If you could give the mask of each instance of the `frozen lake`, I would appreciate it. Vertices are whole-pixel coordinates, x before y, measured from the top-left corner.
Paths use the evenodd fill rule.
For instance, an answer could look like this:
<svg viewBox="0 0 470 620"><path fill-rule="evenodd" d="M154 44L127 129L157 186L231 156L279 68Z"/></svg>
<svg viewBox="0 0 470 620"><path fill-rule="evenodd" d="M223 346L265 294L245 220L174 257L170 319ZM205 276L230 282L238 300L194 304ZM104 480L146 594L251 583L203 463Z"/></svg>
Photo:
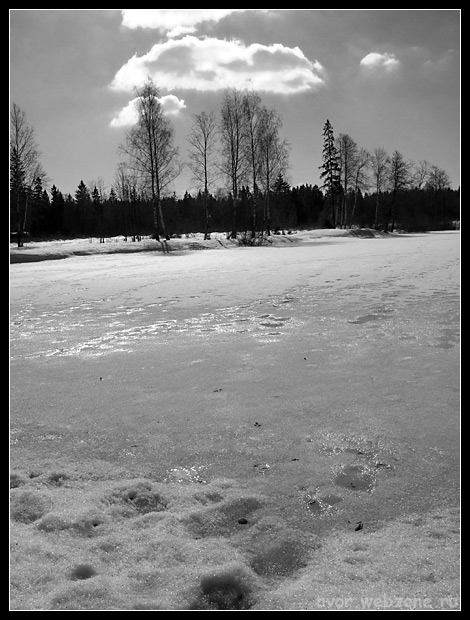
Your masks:
<svg viewBox="0 0 470 620"><path fill-rule="evenodd" d="M277 576L292 579L297 570L310 571L311 559L301 551L305 541L330 536L333 531L374 536L405 516L455 508L459 506L460 348L460 232L450 231L419 235L398 235L380 238L318 237L305 233L301 242L271 247L223 248L205 251L92 255L10 266L10 309L11 469L19 474L18 494L33 487L53 498L62 490L47 486L41 477L63 470L70 492L78 485L88 504L93 505L92 479L107 489L120 480L143 479L188 496L173 512L188 541L236 540L237 559L264 580ZM297 551L290 560L265 560L273 540L284 539ZM215 487L222 503L202 502L198 511L188 498ZM290 606L313 608L312 595L300 594L291 587ZM174 593L152 599L176 609L182 586L174 585ZM266 595L259 608L276 608L280 603ZM247 522L243 535L235 531L239 518ZM455 591L446 583L439 592ZM80 510L72 499L68 510ZM265 568L277 563L283 570Z"/></svg>

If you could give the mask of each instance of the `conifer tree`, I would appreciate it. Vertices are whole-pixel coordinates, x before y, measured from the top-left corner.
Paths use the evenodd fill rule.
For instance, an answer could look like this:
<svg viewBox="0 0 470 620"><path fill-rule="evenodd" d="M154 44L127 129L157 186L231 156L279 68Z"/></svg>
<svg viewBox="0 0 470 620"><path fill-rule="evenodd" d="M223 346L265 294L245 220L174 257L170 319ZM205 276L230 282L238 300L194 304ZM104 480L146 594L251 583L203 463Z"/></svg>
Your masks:
<svg viewBox="0 0 470 620"><path fill-rule="evenodd" d="M54 184L51 189L51 216L53 221L52 225L54 232L62 232L62 225L64 206L65 202L62 194Z"/></svg>
<svg viewBox="0 0 470 620"><path fill-rule="evenodd" d="M100 234L100 243L104 243L104 216L103 203L101 195L97 187L95 186L92 192L91 197L96 217L98 221L98 225Z"/></svg>
<svg viewBox="0 0 470 620"><path fill-rule="evenodd" d="M79 184L75 193L75 200L79 205L84 203L88 203L90 200L90 196L89 191L86 185L82 179Z"/></svg>
<svg viewBox="0 0 470 620"><path fill-rule="evenodd" d="M79 222L79 231L81 235L85 235L87 231L86 228L86 224L87 214L91 200L89 191L82 179L79 184L75 193L75 202L77 206Z"/></svg>
<svg viewBox="0 0 470 620"><path fill-rule="evenodd" d="M277 206L279 222L283 234L285 234L285 227L291 225L291 218L289 218L289 207L290 203L289 198L291 189L289 184L283 177L282 173L280 171L273 185L272 190L274 194Z"/></svg>
<svg viewBox="0 0 470 620"><path fill-rule="evenodd" d="M337 202L341 194L340 171L340 165L339 158L335 143L333 128L328 118L323 128L323 143L322 162L320 178L324 180L322 187L325 191L327 200L331 210L332 224L333 228L336 228L336 219L335 214Z"/></svg>

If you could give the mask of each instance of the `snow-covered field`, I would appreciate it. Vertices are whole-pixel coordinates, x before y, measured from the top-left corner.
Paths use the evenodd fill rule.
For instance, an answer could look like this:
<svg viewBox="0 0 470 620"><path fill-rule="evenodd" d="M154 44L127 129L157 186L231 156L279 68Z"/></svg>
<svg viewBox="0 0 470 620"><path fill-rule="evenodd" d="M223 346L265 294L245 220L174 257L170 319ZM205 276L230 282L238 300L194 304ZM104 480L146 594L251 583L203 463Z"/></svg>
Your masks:
<svg viewBox="0 0 470 620"><path fill-rule="evenodd" d="M419 235L387 235L341 231L312 231L276 238L266 247L239 247L216 235L209 243L198 237L171 240L169 255L149 239L142 244L113 240L105 244L87 240L37 244L11 250L10 313L11 610L279 609L459 609L460 232L452 231Z"/></svg>

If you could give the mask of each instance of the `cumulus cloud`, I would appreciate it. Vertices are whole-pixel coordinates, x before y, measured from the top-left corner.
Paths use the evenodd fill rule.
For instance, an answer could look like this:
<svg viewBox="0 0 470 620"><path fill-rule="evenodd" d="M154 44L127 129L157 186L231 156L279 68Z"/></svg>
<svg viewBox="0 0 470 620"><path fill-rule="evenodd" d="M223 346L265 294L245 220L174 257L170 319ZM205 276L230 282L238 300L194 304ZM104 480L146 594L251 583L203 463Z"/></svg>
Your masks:
<svg viewBox="0 0 470 620"><path fill-rule="evenodd" d="M395 55L386 52L382 53L372 52L363 57L360 62L360 66L366 69L372 70L375 69L380 69L385 70L387 73L396 69L400 66L400 62Z"/></svg>
<svg viewBox="0 0 470 620"><path fill-rule="evenodd" d="M137 101L137 98L134 98L123 108L114 116L110 123L110 126L115 127L120 127L131 126L135 124L138 120L138 113L136 105Z"/></svg>
<svg viewBox="0 0 470 620"><path fill-rule="evenodd" d="M169 91L176 89L194 89L202 91L215 91L229 87L246 88L262 91L283 94L291 94L306 91L324 85L324 69L318 61L311 62L298 47L291 48L280 44L265 45L257 44L246 45L238 40L222 40L210 37L200 38L188 35L180 39L173 39L155 44L147 54L141 56L135 55L118 70L111 84L112 89L125 92L143 84L150 76L159 87Z"/></svg>
<svg viewBox="0 0 470 620"><path fill-rule="evenodd" d="M139 9L135 10L125 9L122 12L122 25L131 29L140 28L157 29L171 38L182 34L194 32L197 25L207 21L214 21L216 22L233 13L247 11L246 9ZM261 9L261 11L269 11L266 9Z"/></svg>
<svg viewBox="0 0 470 620"><path fill-rule="evenodd" d="M137 107L138 98L134 98L122 109L114 116L110 123L111 127L122 127L131 126L137 123L139 117ZM186 108L185 101L172 94L159 97L158 99L162 106L164 114L171 115L177 115L182 109Z"/></svg>
<svg viewBox="0 0 470 620"><path fill-rule="evenodd" d="M173 115L177 115L182 109L186 108L186 106L183 99L181 99L176 96L172 94L162 96L159 100L163 107L164 114Z"/></svg>

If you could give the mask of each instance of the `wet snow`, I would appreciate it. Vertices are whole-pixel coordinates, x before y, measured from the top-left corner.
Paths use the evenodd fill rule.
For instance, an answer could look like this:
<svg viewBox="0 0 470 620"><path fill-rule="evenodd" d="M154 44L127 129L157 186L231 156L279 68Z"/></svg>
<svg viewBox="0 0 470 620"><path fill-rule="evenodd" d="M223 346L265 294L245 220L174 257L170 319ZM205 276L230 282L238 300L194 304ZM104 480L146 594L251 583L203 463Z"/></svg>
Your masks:
<svg viewBox="0 0 470 620"><path fill-rule="evenodd" d="M247 248L220 243L205 252L192 252L182 246L170 256L153 251L74 256L69 243L66 259L12 264L10 272L11 363L12 609L324 609L327 595L336 607L349 595L352 608L361 608L361 596L428 596L434 608L458 592L459 380L459 232L360 238L311 231L286 244ZM66 252L43 246L30 252Z"/></svg>

